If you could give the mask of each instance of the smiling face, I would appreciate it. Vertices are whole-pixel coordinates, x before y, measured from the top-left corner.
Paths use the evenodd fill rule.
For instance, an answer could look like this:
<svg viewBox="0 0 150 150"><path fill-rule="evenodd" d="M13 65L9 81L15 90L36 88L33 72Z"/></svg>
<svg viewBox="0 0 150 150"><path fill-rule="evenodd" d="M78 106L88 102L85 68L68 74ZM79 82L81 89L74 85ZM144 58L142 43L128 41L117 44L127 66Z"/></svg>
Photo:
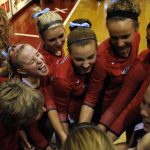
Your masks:
<svg viewBox="0 0 150 150"><path fill-rule="evenodd" d="M66 37L65 30L63 26L58 26L58 27L50 29L47 30L47 32L46 30L42 36L42 38L44 42L46 49L52 53L55 54L59 51L62 51L63 49L63 48L65 41Z"/></svg>
<svg viewBox="0 0 150 150"><path fill-rule="evenodd" d="M144 97L140 107L141 110L140 113L142 116L144 125L144 129L146 132L150 132L150 86L149 86L146 91L144 95Z"/></svg>
<svg viewBox="0 0 150 150"><path fill-rule="evenodd" d="M90 72L92 67L96 60L96 43L93 39L91 42L83 46L81 45L77 45L75 44L71 46L70 54L74 65L79 73L81 74L85 74Z"/></svg>
<svg viewBox="0 0 150 150"><path fill-rule="evenodd" d="M132 41L134 36L135 30L135 28L133 20L129 19L124 19L126 20L111 20L107 22L107 26L110 36L110 41L112 45L113 49L114 52L119 56L127 58L130 52L130 49Z"/></svg>
<svg viewBox="0 0 150 150"><path fill-rule="evenodd" d="M18 57L18 60L17 61L22 70L23 70L28 74L32 75L33 76L43 76L47 75L49 71L44 59L42 55L36 49L29 45L25 45L24 49L21 51Z"/></svg>

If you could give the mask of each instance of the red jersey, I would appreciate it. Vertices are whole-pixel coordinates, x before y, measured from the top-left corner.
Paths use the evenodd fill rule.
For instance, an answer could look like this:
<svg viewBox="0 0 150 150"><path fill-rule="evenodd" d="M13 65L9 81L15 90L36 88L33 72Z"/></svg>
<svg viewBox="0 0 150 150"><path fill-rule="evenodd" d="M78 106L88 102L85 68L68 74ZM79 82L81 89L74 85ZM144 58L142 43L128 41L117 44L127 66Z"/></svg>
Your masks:
<svg viewBox="0 0 150 150"><path fill-rule="evenodd" d="M0 149L3 150L19 150L19 146L18 141L19 138L18 129L8 129L8 126L7 128L4 126L0 124Z"/></svg>
<svg viewBox="0 0 150 150"><path fill-rule="evenodd" d="M60 63L61 61L61 59L62 61L65 56L64 51L63 49L62 51L62 55L60 56L53 55L53 54L49 52L44 48L44 44L42 42L39 48L39 51L44 57L49 69L49 75L52 76L53 76L53 75L56 65Z"/></svg>
<svg viewBox="0 0 150 150"><path fill-rule="evenodd" d="M65 57L61 64L59 64L56 68L54 77L52 82L53 86L54 99L56 104L57 110L60 116L61 121L67 121L69 115L75 120L77 121L79 117L79 114L82 102L86 89L86 77L85 75L81 75L76 72L75 69L72 64L71 58L68 56L69 57ZM52 108L50 104L48 107L50 107Z"/></svg>
<svg viewBox="0 0 150 150"><path fill-rule="evenodd" d="M4 77L0 76L0 84L5 81L8 80L8 77Z"/></svg>
<svg viewBox="0 0 150 150"><path fill-rule="evenodd" d="M110 106L120 89L125 76L127 73L129 69L137 57L140 39L140 37L138 33L135 33L131 46L131 48L129 56L127 59L117 57L113 52L112 48L110 44L110 39L107 39L100 45L98 50L99 56L97 60L95 68L92 75L91 76L90 87L87 92L87 94L84 101L84 104L93 107L95 106L98 100L99 95L100 93L100 98L99 98L103 103L101 112L104 113L109 106Z"/></svg>
<svg viewBox="0 0 150 150"><path fill-rule="evenodd" d="M129 116L131 107L137 107L135 106L139 105L141 99L136 99L136 98L132 101L131 101L135 96L138 91L145 80L150 74L150 50L144 50L139 56L133 65L125 79L122 87L114 102L113 103L108 109L102 117L100 121L100 123L101 123L111 129L114 133L119 134L124 130L128 123L129 125L133 118L135 117L132 118L133 115L131 114L130 118ZM115 122L119 122L119 124L117 126ZM124 123L125 121L126 119L126 123ZM129 118L125 117L128 116ZM122 112L123 110L123 114Z"/></svg>
<svg viewBox="0 0 150 150"><path fill-rule="evenodd" d="M32 140L36 146L37 146L41 149L44 149L48 144L48 142L46 138L44 137L39 128L39 124L40 120L39 120L37 121L36 121L33 123L25 127L27 132L28 132L29 136ZM48 94L49 96L49 93L44 91L47 91L47 88L48 90L51 83L50 77L46 76L47 77L41 77L40 80L40 87L36 88L38 90L44 95L45 101L48 96L49 98ZM28 85L28 83L24 82L24 83Z"/></svg>

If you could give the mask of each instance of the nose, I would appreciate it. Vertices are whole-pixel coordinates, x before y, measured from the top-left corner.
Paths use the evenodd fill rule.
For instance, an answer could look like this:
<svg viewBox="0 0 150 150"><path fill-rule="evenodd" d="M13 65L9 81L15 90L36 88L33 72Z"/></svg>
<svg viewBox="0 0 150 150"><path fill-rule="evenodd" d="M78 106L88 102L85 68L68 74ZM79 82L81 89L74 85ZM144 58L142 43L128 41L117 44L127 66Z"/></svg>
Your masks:
<svg viewBox="0 0 150 150"><path fill-rule="evenodd" d="M37 57L37 63L41 64L43 62L42 57L38 56L40 57Z"/></svg>
<svg viewBox="0 0 150 150"><path fill-rule="evenodd" d="M82 67L87 68L91 65L90 64L88 61L85 61L82 65Z"/></svg>
<svg viewBox="0 0 150 150"><path fill-rule="evenodd" d="M61 39L57 39L56 41L57 45L61 45L62 44L62 40Z"/></svg>
<svg viewBox="0 0 150 150"><path fill-rule="evenodd" d="M118 39L117 41L117 45L118 47L122 47L126 44L124 44L124 40L122 39Z"/></svg>
<svg viewBox="0 0 150 150"><path fill-rule="evenodd" d="M143 108L145 107L141 108L140 114L144 117L149 117L149 115L147 109L148 108Z"/></svg>

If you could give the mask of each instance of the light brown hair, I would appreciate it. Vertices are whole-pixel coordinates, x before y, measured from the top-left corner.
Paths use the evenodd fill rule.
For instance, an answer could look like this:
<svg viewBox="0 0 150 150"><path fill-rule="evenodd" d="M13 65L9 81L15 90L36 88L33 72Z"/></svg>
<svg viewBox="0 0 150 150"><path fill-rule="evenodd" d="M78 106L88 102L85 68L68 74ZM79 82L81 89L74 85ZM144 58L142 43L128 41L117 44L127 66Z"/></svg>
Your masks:
<svg viewBox="0 0 150 150"><path fill-rule="evenodd" d="M113 145L109 140L105 134L101 130L100 132L99 128L92 124L88 123L81 123L72 130L68 136L65 143L64 150L115 150Z"/></svg>
<svg viewBox="0 0 150 150"><path fill-rule="evenodd" d="M46 30L55 28L59 26L63 26L62 21L62 19L60 15L59 14L49 10L49 11L46 12L40 15L39 15L35 18L37 27L37 30L39 33L41 37ZM36 7L34 8L33 9L33 15L34 15L42 10L41 9L40 7Z"/></svg>
<svg viewBox="0 0 150 150"><path fill-rule="evenodd" d="M32 122L37 116L42 109L44 101L44 99L40 92L25 85L25 84L18 80L9 80L0 84L0 122L5 125L11 127L16 127Z"/></svg>

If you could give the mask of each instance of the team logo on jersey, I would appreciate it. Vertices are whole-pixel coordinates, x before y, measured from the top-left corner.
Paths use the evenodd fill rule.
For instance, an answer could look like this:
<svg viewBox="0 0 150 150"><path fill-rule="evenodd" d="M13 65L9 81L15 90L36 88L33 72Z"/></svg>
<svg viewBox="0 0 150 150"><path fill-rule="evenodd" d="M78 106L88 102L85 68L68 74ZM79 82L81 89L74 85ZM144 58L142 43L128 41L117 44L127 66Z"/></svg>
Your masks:
<svg viewBox="0 0 150 150"><path fill-rule="evenodd" d="M127 74L131 66L130 64L129 66L128 66L121 70L121 73L122 75Z"/></svg>

